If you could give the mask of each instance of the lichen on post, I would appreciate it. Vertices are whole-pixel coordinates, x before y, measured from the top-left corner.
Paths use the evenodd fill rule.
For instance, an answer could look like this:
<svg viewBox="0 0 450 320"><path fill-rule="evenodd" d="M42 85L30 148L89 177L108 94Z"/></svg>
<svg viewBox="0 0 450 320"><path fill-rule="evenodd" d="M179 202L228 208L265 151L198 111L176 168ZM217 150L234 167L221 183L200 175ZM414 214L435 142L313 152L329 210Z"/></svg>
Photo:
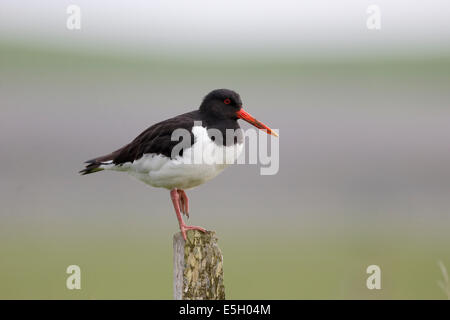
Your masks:
<svg viewBox="0 0 450 320"><path fill-rule="evenodd" d="M209 230L205 233L195 230L187 230L187 239L185 242L180 232L173 236L174 258L174 282L173 287L175 300L221 300L225 299L225 292L223 282L223 257L220 249L217 244L217 238L215 232Z"/></svg>

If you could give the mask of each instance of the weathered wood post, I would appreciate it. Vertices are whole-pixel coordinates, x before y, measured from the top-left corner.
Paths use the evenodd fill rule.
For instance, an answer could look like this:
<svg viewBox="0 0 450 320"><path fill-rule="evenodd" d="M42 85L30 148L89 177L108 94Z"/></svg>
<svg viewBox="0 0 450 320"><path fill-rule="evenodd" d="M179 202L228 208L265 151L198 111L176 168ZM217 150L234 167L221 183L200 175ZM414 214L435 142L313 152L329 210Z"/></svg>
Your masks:
<svg viewBox="0 0 450 320"><path fill-rule="evenodd" d="M195 230L187 230L187 241L184 240L180 232L174 235L173 240L174 256L173 260L174 266L174 271L173 288L175 300L220 300L225 299L225 292L223 282L223 257L220 249L217 244L217 238L215 232L209 230L205 233Z"/></svg>

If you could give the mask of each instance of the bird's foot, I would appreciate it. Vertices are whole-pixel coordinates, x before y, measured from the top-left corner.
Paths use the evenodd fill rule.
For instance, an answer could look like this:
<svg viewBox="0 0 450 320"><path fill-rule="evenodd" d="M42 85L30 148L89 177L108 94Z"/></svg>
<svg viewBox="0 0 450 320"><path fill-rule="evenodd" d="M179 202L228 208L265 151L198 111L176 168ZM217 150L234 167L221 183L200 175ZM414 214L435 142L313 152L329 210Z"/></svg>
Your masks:
<svg viewBox="0 0 450 320"><path fill-rule="evenodd" d="M204 228L196 226L192 226L182 225L180 226L180 230L185 241L187 240L186 231L189 230L197 230L202 232L204 233L207 231Z"/></svg>

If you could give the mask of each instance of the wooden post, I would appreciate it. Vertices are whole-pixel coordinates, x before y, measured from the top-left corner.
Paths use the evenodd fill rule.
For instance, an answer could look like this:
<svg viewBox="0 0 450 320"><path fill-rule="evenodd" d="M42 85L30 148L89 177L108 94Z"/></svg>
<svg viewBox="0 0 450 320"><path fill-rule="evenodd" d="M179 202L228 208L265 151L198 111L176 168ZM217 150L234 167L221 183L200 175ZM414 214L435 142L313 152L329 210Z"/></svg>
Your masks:
<svg viewBox="0 0 450 320"><path fill-rule="evenodd" d="M174 266L174 271L173 288L175 300L221 300L225 299L225 292L223 282L223 257L220 249L217 244L217 238L215 232L209 230L205 233L195 230L187 230L187 241L184 241L181 232L174 235L173 240L174 256L173 260Z"/></svg>

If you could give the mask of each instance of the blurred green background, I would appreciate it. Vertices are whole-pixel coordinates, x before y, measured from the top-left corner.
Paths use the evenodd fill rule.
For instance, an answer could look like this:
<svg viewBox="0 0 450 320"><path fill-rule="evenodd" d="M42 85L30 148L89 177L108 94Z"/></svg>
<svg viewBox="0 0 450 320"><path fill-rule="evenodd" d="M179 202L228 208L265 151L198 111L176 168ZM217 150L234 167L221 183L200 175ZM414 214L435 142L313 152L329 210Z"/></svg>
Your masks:
<svg viewBox="0 0 450 320"><path fill-rule="evenodd" d="M226 87L240 92L247 111L280 132L280 172L274 176L261 176L257 165L235 165L210 182L188 192L191 202L191 223L217 232L224 256L225 286L228 299L447 299L437 283L443 276L437 264L439 259L450 268L450 147L450 58L448 29L427 29L414 37L392 23L389 8L398 13L402 7L380 3L387 17L385 28L374 34L365 29L366 3L345 2L362 15L332 35L322 33L323 16L305 22L310 28L300 31L286 36L285 43L252 20L240 30L218 27L213 19L203 22L221 37L199 32L187 40L183 32L190 24L182 19L173 30L168 26L181 14L173 7L171 13L155 10L134 16L114 1L101 15L95 6L80 0L83 16L82 31L65 30L66 2L44 8L25 7L22 12L14 2L1 4L0 74L0 299L172 299L172 236L178 228L167 190L153 189L122 174L105 172L83 177L77 175L83 161L111 151L127 143L150 124L198 107L202 97L212 89ZM66 268L73 263L82 267L82 290L66 290ZM366 267L373 264L382 267L382 290L366 289ZM269 22L277 30L294 26L281 22L284 15L293 16L280 9ZM112 29L94 24L95 19L113 19L122 8L122 16ZM34 15L43 24L16 22L14 15ZM440 2L433 2L404 21L429 14ZM159 21L159 30L145 28L144 20ZM308 8L299 7L299 17L309 14ZM240 6L232 0L227 12ZM358 28L359 36L346 32ZM142 2L136 2L133 13L137 11ZM269 10L271 5L264 1L263 8ZM197 14L215 10L212 6ZM431 35L441 34L435 43ZM246 3L244 13L253 8Z"/></svg>

